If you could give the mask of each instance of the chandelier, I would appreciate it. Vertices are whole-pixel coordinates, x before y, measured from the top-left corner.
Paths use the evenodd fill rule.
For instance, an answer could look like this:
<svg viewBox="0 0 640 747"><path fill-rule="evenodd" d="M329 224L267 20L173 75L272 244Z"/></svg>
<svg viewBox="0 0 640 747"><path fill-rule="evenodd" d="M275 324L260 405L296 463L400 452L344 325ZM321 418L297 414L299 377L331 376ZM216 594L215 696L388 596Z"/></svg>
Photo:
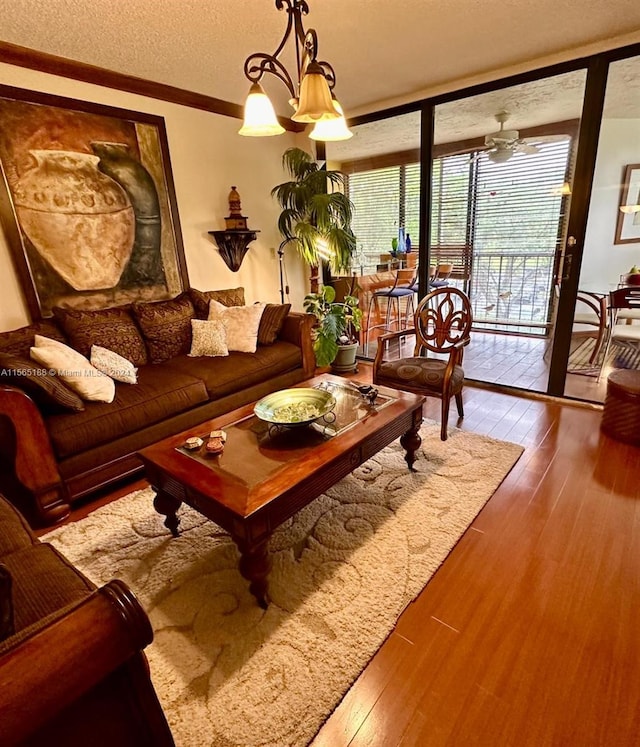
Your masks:
<svg viewBox="0 0 640 747"><path fill-rule="evenodd" d="M261 81L267 73L276 77L287 87L294 112L291 118L295 122L316 124L309 137L319 140L343 140L353 136L346 124L342 108L332 92L336 81L334 70L328 62L317 60L318 44L316 30L305 31L302 22L302 16L310 13L307 0L274 0L277 10L287 9L287 24L283 38L273 54L260 52L249 55L244 64L244 73L251 84L244 111L244 123L238 134L249 136L268 136L280 134L285 131L278 121L272 104L261 85ZM296 74L294 78L278 58L291 35L295 45Z"/></svg>

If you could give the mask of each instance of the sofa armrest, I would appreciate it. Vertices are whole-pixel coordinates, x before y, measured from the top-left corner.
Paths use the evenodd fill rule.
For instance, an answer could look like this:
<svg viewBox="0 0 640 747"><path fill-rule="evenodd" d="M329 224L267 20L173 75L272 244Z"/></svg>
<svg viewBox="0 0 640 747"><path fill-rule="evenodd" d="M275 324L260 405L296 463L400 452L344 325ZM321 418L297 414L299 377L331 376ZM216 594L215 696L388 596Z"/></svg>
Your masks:
<svg viewBox="0 0 640 747"><path fill-rule="evenodd" d="M71 511L66 491L58 471L56 458L52 448L47 429L38 407L24 391L4 384L0 389L0 419L7 421L15 443L15 448L12 454L14 475L20 485L32 497L33 505L25 507L28 514L32 514L36 520L48 524L54 523L66 517ZM7 488L7 494L16 492Z"/></svg>
<svg viewBox="0 0 640 747"><path fill-rule="evenodd" d="M123 582L115 580L94 592L76 606L66 609L60 616L37 625L25 639L17 634L18 642L0 655L0 712L2 716L2 745L17 745L43 727L60 712L93 688L126 662L137 656L154 637L148 618L133 594ZM154 714L160 737L154 744L174 744L149 679L147 698L154 702L159 712Z"/></svg>
<svg viewBox="0 0 640 747"><path fill-rule="evenodd" d="M314 315L298 312L290 312L286 318L282 329L279 335L280 339L290 342L300 347L302 351L303 367L306 379L312 377L315 373L316 363L312 339L312 330L315 323L315 319Z"/></svg>

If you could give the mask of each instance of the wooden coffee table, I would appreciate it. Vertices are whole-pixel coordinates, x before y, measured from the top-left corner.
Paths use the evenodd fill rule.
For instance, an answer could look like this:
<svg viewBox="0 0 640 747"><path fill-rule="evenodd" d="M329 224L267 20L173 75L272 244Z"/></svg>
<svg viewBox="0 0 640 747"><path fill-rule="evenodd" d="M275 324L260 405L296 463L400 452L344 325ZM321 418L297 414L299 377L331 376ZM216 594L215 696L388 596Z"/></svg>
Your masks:
<svg viewBox="0 0 640 747"><path fill-rule="evenodd" d="M424 397L379 386L379 396L372 405L343 378L323 374L299 385L327 387L338 399L335 424L320 422L311 426L292 428L271 427L253 414L253 403L161 441L138 452L155 493L154 508L166 517L164 525L177 537L180 520L176 512L184 502L229 532L240 552L239 571L250 583L250 590L263 608L268 604L268 579L271 563L268 547L269 538L276 528L361 464L398 438L406 452L405 459L411 470L421 441L419 434ZM195 453L184 448L185 439L194 436L206 437L213 429L224 429L228 435L224 452L217 456L208 455L203 447Z"/></svg>

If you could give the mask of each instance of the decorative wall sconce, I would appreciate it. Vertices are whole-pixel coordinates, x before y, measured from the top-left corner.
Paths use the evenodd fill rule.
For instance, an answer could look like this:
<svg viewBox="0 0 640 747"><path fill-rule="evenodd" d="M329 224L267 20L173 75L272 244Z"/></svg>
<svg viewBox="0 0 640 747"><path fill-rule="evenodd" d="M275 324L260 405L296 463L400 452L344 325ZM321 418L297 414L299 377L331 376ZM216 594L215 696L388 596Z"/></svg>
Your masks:
<svg viewBox="0 0 640 747"><path fill-rule="evenodd" d="M233 272L238 271L251 242L256 240L258 230L250 230L247 226L247 217L242 216L240 196L234 185L229 194L229 215L225 219L226 229L208 232L215 240L220 254L227 265Z"/></svg>

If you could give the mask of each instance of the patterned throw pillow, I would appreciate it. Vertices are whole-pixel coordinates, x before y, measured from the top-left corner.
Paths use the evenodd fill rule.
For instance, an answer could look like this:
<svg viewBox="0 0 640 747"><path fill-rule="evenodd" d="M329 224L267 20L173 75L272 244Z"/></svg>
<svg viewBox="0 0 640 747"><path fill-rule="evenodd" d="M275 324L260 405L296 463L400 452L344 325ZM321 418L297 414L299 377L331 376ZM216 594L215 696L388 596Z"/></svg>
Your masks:
<svg viewBox="0 0 640 747"><path fill-rule="evenodd" d="M226 341L226 333L224 325L221 320L199 320L195 319L191 321L192 327L192 344L189 356L193 357L204 356L216 357L223 356L228 356L229 353Z"/></svg>
<svg viewBox="0 0 640 747"><path fill-rule="evenodd" d="M214 300L210 300L209 320L221 320L225 326L227 347L229 351L234 351L255 353L257 346L257 338L260 321L264 308L264 304L258 303L251 306L239 306L227 307Z"/></svg>
<svg viewBox="0 0 640 747"><path fill-rule="evenodd" d="M137 369L132 362L111 350L102 347L97 345L91 345L90 363L101 372L113 379L124 383L137 384Z"/></svg>
<svg viewBox="0 0 640 747"><path fill-rule="evenodd" d="M0 351L29 359L29 349L34 345L34 338L36 334L60 341L61 342L66 342L66 338L53 319L45 319L23 327L13 330L0 333Z"/></svg>
<svg viewBox="0 0 640 747"><path fill-rule="evenodd" d="M109 349L131 361L135 365L143 365L147 363L147 352L144 342L128 307L124 306L97 310L79 310L56 307L52 310L55 318L63 329L71 346L84 356L88 358L93 344Z"/></svg>
<svg viewBox="0 0 640 747"><path fill-rule="evenodd" d="M111 403L115 396L115 385L113 380L92 366L88 360L78 352L64 344L36 334L35 339L35 345L30 352L32 358L45 367L56 370L56 375L84 400Z"/></svg>
<svg viewBox="0 0 640 747"><path fill-rule="evenodd" d="M27 394L40 406L46 411L65 409L73 411L81 411L85 409L84 404L77 394L63 384L61 380L46 369L37 366L29 359L7 353L0 353L0 382L22 389Z"/></svg>
<svg viewBox="0 0 640 747"><path fill-rule="evenodd" d="M259 345L270 345L274 343L278 336L284 324L284 322L291 308L291 304L285 304L281 305L275 304L266 304L260 322L257 341Z"/></svg>
<svg viewBox="0 0 640 747"><path fill-rule="evenodd" d="M209 301L214 300L226 306L245 306L244 287L239 287L232 289L202 291L192 288L189 289L189 293L194 306L196 318L198 319L207 320L209 312Z"/></svg>
<svg viewBox="0 0 640 747"><path fill-rule="evenodd" d="M159 363L179 355L188 354L191 347L191 322L195 314L193 305L189 295L185 292L172 300L133 304L133 313L143 334L152 363Z"/></svg>

